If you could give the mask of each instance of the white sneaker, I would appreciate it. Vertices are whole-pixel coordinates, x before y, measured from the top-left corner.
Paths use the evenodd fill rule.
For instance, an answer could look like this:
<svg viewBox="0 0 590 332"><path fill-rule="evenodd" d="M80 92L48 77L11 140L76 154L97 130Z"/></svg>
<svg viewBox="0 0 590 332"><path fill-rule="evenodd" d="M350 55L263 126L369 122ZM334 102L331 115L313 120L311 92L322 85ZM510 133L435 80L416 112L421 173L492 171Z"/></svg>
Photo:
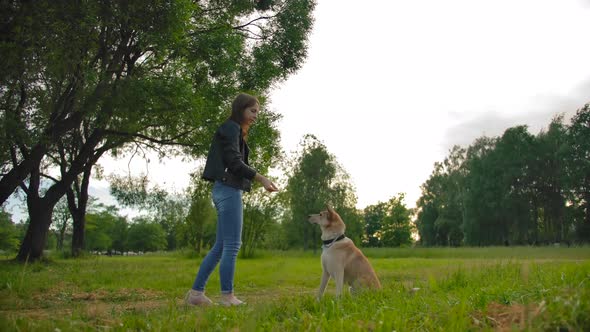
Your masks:
<svg viewBox="0 0 590 332"><path fill-rule="evenodd" d="M210 299L204 295L204 292L198 291L192 289L187 292L187 293L185 297L185 303L189 305L202 306L208 306L214 303Z"/></svg>
<svg viewBox="0 0 590 332"><path fill-rule="evenodd" d="M235 297L233 293L229 294L223 294L221 299L220 302L221 305L229 307L232 306L237 306L244 305L247 303L243 301L242 301Z"/></svg>

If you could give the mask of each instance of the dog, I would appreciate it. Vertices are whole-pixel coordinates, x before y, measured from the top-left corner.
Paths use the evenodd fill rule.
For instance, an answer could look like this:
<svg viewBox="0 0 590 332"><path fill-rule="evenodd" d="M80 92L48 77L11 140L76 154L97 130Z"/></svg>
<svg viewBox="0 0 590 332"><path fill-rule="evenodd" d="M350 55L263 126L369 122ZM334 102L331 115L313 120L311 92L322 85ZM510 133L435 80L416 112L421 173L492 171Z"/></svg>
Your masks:
<svg viewBox="0 0 590 332"><path fill-rule="evenodd" d="M346 226L341 218L331 206L327 205L327 210L323 211L318 214L310 214L308 220L310 223L319 225L322 233L321 238L324 244L321 259L323 273L318 294L318 300L322 297L331 276L335 281L337 298L341 295L345 283L349 285L352 295L361 288L380 289L381 285L377 276L368 260L358 248L354 245L353 241L344 235Z"/></svg>

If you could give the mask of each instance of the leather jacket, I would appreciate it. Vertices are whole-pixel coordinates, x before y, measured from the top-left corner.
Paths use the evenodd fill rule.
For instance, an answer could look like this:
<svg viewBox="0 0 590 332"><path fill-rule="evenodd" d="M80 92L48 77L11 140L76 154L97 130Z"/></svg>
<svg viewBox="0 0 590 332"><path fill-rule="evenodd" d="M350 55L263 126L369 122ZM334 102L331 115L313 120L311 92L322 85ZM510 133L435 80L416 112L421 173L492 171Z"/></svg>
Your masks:
<svg viewBox="0 0 590 332"><path fill-rule="evenodd" d="M251 191L252 181L256 174L256 170L249 166L248 158L249 152L249 148L243 137L240 125L234 121L228 118L217 130L212 141L203 173L202 178L209 181L220 181L229 186L246 191Z"/></svg>

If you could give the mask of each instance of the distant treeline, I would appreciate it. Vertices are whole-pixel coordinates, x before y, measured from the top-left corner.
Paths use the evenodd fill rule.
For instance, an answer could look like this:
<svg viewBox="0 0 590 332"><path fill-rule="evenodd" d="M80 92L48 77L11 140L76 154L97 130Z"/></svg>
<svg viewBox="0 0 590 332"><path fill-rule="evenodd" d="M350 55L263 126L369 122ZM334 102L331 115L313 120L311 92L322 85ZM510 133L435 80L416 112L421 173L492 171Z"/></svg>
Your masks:
<svg viewBox="0 0 590 332"><path fill-rule="evenodd" d="M403 194L398 194L387 201L368 206L363 211L356 208L356 194L347 174L322 142L312 135L305 135L301 143L301 149L292 159L286 160L283 166L285 178L276 180L282 190L276 194L268 194L256 184L252 191L244 195L244 218L241 257L253 256L255 249L272 249L285 250L292 249L319 250L321 245L320 228L307 222L308 215L325 209L327 202L331 204L347 223L346 235L360 245L375 247L397 247L412 244L411 210L406 207ZM187 249L197 253L203 253L214 244L216 229L216 213L211 200L211 184L200 177L202 170L198 169L192 174L189 186L181 193L171 193L150 183L146 176L128 177L109 176L111 193L117 200L119 206L105 206L97 203L94 198L89 197L88 210L84 215L83 252L99 252L154 251ZM62 251L66 257L77 240L73 217L65 197L53 208L52 220L43 249ZM30 219L24 224L15 224L10 214L0 209L0 250L15 252L19 247L30 224ZM128 207L140 212L133 219L121 215L120 207Z"/></svg>
<svg viewBox="0 0 590 332"><path fill-rule="evenodd" d="M556 117L545 130L536 135L529 134L526 125L507 129L501 137L482 137L466 148L455 146L443 162L436 163L432 174L422 186L422 193L415 210L407 208L403 192L360 210L356 208L356 193L349 176L322 142L312 134L303 137L299 151L291 158L285 158L281 166L284 177L276 180L282 190L277 194L267 194L258 186L244 197L244 216L242 256L252 256L256 249L297 249L318 250L321 245L319 228L306 222L308 215L324 209L329 202L347 223L346 235L363 247L396 247L413 245L412 233L418 232L421 246L446 246L523 245L590 242L590 105L585 105L566 125L561 117ZM211 184L200 178L201 170L196 169L187 188L182 192L173 194L149 182L146 175L135 178L110 176L111 193L118 201L118 206L101 206L90 197L84 219L82 250L108 252L175 250L186 248L201 253L211 247L215 239L216 214L210 198ZM75 222L65 196L55 207L44 248L62 250L65 254L76 242ZM30 224L14 224L10 214L0 209L0 250L14 252L18 249ZM132 207L141 214L133 218L121 216L120 207ZM253 136L251 142L254 150L263 145L257 138L262 139L270 135ZM270 165L270 161L257 161L258 154L252 159L259 165Z"/></svg>
<svg viewBox="0 0 590 332"><path fill-rule="evenodd" d="M560 242L567 244L590 241L590 107L587 103L583 108L579 109L567 125L562 116L555 117L547 128L536 135L530 134L526 126L518 126L507 129L501 137L482 137L475 140L473 144L466 148L455 146L443 162L437 163L429 179L421 186L422 194L417 204L417 215L416 224L422 245L431 246L546 244Z"/></svg>

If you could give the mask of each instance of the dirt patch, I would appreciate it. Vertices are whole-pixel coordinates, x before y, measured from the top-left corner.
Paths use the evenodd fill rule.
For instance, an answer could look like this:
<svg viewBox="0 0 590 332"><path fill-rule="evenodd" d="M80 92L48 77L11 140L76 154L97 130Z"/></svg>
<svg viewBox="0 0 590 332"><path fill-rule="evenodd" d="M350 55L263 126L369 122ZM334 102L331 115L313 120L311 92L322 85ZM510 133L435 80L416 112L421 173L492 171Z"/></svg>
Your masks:
<svg viewBox="0 0 590 332"><path fill-rule="evenodd" d="M44 293L33 295L33 301L38 306L34 307L24 304L19 308L4 310L0 310L0 314L7 317L43 320L62 317L81 316L86 320L109 326L114 326L116 318L119 314L127 312L132 313L148 312L173 307L186 307L183 295L172 299L161 292L144 289L128 289L108 290L98 289L91 292L66 291L58 288ZM276 292L270 290L266 292L258 292L250 294L246 292L240 297L250 304L267 303L278 300ZM220 295L214 295L210 297L216 304L220 299ZM293 288L293 293L306 293L299 289Z"/></svg>
<svg viewBox="0 0 590 332"><path fill-rule="evenodd" d="M42 293L33 295L26 303L22 302L12 309L0 310L0 314L9 317L43 320L78 315L87 319L108 320L113 317L113 313L130 312L145 312L167 307L171 305L183 305L182 299L166 299L166 295L162 292L145 289L124 289L110 290L98 289L91 292L82 292L74 290L68 290L62 287L57 287Z"/></svg>
<svg viewBox="0 0 590 332"><path fill-rule="evenodd" d="M525 305L516 303L512 304L502 304L495 302L488 304L485 311L476 313L473 317L475 325L480 326L486 325L494 327L496 331L511 331L515 328L521 330L530 328L533 320L544 312L545 306L545 302L544 301L538 304L529 304Z"/></svg>
<svg viewBox="0 0 590 332"><path fill-rule="evenodd" d="M98 290L90 292L79 292L71 294L71 301L120 301L143 300L162 298L165 294L156 291L143 289L127 289L123 288L115 291Z"/></svg>
<svg viewBox="0 0 590 332"><path fill-rule="evenodd" d="M169 300L165 299L141 301L133 301L116 303L97 300L95 296L88 297L82 296L81 302L65 308L62 306L56 306L48 308L16 309L18 310L4 310L0 311L0 315L5 315L6 317L45 320L53 318L59 318L75 316L79 316L87 320L91 320L106 323L110 326L113 321L113 313L118 314L125 312L148 312L168 307L171 305L184 306L183 299L176 299L173 303Z"/></svg>
<svg viewBox="0 0 590 332"><path fill-rule="evenodd" d="M36 294L32 296L32 303L39 307L46 307L61 306L72 303L83 302L94 302L98 301L111 302L141 301L159 299L165 297L164 293L145 289L122 289L112 290L98 289L91 292L84 292L75 290L60 288L59 287L40 294Z"/></svg>

